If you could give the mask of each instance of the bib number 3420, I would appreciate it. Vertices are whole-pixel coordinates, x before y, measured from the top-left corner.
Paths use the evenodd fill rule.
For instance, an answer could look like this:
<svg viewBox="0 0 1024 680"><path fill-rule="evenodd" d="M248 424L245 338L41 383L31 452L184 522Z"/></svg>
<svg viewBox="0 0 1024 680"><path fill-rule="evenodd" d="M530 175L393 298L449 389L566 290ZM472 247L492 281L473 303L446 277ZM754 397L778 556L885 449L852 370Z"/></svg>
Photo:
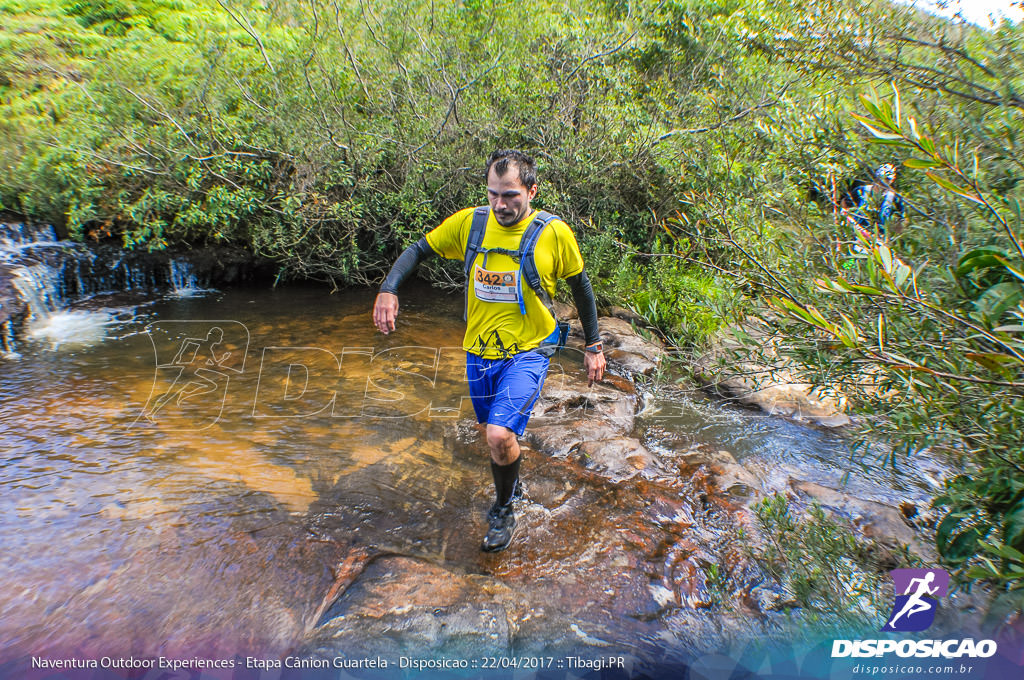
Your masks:
<svg viewBox="0 0 1024 680"><path fill-rule="evenodd" d="M495 302L518 303L518 271L492 271L476 266L474 277L474 291L477 298L482 301Z"/></svg>

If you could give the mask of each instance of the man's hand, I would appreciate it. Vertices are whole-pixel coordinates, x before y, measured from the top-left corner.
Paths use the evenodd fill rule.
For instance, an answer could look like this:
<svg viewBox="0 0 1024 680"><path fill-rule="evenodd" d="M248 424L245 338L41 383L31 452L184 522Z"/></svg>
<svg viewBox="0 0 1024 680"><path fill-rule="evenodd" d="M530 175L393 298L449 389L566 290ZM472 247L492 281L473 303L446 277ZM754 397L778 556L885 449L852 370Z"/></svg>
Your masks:
<svg viewBox="0 0 1024 680"><path fill-rule="evenodd" d="M379 331L386 335L395 329L395 321L398 314L399 304L397 294L382 292L377 296L373 310L373 320L374 324Z"/></svg>
<svg viewBox="0 0 1024 680"><path fill-rule="evenodd" d="M603 352L596 353L588 352L584 352L584 363L588 376L588 386L602 379L606 365L606 360Z"/></svg>

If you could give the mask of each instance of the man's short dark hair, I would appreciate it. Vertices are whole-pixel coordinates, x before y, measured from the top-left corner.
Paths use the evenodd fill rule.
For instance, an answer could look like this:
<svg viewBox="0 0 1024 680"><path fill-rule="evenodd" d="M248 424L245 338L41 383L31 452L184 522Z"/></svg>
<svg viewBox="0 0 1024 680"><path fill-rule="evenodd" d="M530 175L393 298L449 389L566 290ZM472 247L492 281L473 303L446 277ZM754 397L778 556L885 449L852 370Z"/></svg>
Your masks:
<svg viewBox="0 0 1024 680"><path fill-rule="evenodd" d="M533 158L521 151L508 149L501 149L493 151L487 161L485 172L485 182L489 176L490 170L493 164L497 177L503 177L511 165L517 166L520 182L528 189L537 183L536 167Z"/></svg>

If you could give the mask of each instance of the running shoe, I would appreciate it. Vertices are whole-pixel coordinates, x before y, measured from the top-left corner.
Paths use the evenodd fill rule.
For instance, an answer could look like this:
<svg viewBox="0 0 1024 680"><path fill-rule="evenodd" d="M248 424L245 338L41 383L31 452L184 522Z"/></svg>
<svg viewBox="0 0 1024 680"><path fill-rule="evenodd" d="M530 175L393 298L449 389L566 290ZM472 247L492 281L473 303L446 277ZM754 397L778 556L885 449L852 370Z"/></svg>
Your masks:
<svg viewBox="0 0 1024 680"><path fill-rule="evenodd" d="M516 526L516 521L511 502L503 506L493 505L488 513L489 528L482 542L481 550L485 552L497 552L505 549L512 541Z"/></svg>

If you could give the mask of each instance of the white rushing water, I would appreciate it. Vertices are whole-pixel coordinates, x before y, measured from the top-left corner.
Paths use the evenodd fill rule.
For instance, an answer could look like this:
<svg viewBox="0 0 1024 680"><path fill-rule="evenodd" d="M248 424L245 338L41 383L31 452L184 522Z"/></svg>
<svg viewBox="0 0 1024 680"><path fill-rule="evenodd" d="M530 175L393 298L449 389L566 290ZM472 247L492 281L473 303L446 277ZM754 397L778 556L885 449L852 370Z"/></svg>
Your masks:
<svg viewBox="0 0 1024 680"><path fill-rule="evenodd" d="M39 321L30 325L27 337L48 342L51 348L55 350L66 347L79 347L93 345L105 339L110 326L121 323L111 310L63 310L51 314Z"/></svg>
<svg viewBox="0 0 1024 680"><path fill-rule="evenodd" d="M173 297L184 298L193 297L207 293L213 290L201 286L191 263L184 261L172 259L169 263L170 271L170 279L172 288L168 295Z"/></svg>
<svg viewBox="0 0 1024 680"><path fill-rule="evenodd" d="M117 253L113 259L107 258L81 244L59 240L53 227L4 222L0 227L0 272L17 293L12 302L24 304L27 314L4 315L0 323L0 356L12 360L20 357L19 338L44 343L52 350L94 345L106 339L111 328L132 319L135 314L132 308L98 308L98 298L125 292L149 294L162 290L172 298L192 298L216 291L203 286L191 263L172 258L163 266L134 261L126 252Z"/></svg>

